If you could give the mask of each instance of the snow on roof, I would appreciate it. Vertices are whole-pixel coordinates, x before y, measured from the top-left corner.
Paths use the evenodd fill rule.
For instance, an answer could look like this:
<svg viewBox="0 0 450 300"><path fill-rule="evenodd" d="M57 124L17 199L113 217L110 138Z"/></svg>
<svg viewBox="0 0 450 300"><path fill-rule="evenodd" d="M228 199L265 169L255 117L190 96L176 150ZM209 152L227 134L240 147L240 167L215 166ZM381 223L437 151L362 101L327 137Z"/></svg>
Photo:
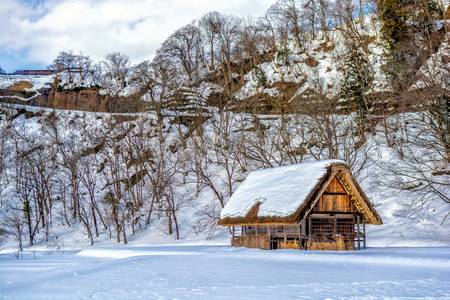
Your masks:
<svg viewBox="0 0 450 300"><path fill-rule="evenodd" d="M255 171L250 173L243 183L239 186L221 212L221 219L228 217L232 218L241 217L245 217L251 208L257 203L261 203L259 207L258 216L263 217L270 216L285 217L295 213L321 179L327 172L326 168L335 163L346 163L341 160L332 159L319 161L296 164Z"/></svg>

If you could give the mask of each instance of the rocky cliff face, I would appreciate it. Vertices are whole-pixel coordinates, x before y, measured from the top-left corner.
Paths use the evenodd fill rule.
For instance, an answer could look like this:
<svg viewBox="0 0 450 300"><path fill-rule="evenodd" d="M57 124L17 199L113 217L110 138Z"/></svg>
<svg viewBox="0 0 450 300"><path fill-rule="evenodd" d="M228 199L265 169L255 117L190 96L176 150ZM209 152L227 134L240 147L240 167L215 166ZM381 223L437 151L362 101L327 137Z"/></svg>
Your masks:
<svg viewBox="0 0 450 300"><path fill-rule="evenodd" d="M51 90L50 90L47 102L47 107L59 109L75 110L97 112L126 113L133 113L142 111L143 109L147 109L147 102L141 100L142 93L137 93L127 96L113 96L106 94L101 94L98 88L93 87L91 88L75 88L72 90L61 90L52 86Z"/></svg>
<svg viewBox="0 0 450 300"><path fill-rule="evenodd" d="M133 95L126 97L113 96L101 94L97 88L76 88L72 90L62 90L52 85L52 88L42 88L36 91L27 91L24 89L19 90L15 88L0 89L0 102L43 107L68 110L75 110L97 112L118 112L127 113L140 111L146 104L144 101L140 100L141 96L140 94Z"/></svg>
<svg viewBox="0 0 450 300"><path fill-rule="evenodd" d="M48 97L50 90L49 88L43 88L36 91L21 91L10 89L0 89L0 102L17 104L46 107Z"/></svg>
<svg viewBox="0 0 450 300"><path fill-rule="evenodd" d="M59 91L54 87L52 87L49 93L46 106L52 108L74 110L88 111L99 112L106 112L108 108L108 102L110 97L107 95L101 95L98 90L80 90L80 89L68 91Z"/></svg>

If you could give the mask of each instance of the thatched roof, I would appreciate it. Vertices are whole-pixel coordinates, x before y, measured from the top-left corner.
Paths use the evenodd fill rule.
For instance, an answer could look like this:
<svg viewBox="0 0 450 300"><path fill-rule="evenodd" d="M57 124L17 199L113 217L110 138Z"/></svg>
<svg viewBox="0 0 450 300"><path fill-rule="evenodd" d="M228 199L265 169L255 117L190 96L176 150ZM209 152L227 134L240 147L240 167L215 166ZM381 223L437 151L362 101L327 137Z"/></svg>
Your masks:
<svg viewBox="0 0 450 300"><path fill-rule="evenodd" d="M342 160L324 160L261 170L250 173L246 179L232 196L222 211L218 224L223 226L238 225L283 225L295 224L300 220L307 216L333 178L336 177L344 188L350 199L367 223L374 224L382 224L382 220L350 172L348 167Z"/></svg>

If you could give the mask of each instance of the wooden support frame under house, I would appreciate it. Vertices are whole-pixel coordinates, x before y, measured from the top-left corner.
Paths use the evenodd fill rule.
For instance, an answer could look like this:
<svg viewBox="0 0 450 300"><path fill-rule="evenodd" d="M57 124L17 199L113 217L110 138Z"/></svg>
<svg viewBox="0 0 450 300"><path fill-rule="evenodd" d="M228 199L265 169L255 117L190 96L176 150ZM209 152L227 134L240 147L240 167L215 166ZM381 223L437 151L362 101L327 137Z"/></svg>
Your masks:
<svg viewBox="0 0 450 300"><path fill-rule="evenodd" d="M271 249L332 250L358 250L366 248L366 224L381 225L382 220L352 175L348 166L340 160L326 160L268 169L252 172L236 191L222 211L218 224L231 227L232 236L231 245L240 247Z"/></svg>

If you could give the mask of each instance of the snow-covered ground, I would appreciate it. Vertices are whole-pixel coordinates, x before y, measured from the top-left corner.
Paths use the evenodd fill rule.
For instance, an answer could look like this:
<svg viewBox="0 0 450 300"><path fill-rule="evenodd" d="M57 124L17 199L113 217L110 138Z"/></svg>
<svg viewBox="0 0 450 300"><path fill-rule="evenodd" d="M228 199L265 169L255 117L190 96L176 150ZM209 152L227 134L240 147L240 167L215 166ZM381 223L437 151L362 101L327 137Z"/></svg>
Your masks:
<svg viewBox="0 0 450 300"><path fill-rule="evenodd" d="M347 252L282 250L266 251L257 249L235 248L224 245L199 245L173 244L166 245L95 247L80 251L53 252L49 256L47 252L25 252L23 258L18 260L10 253L0 255L0 299L229 299L233 298L240 299L450 299L450 247L420 248L370 248L365 250Z"/></svg>

